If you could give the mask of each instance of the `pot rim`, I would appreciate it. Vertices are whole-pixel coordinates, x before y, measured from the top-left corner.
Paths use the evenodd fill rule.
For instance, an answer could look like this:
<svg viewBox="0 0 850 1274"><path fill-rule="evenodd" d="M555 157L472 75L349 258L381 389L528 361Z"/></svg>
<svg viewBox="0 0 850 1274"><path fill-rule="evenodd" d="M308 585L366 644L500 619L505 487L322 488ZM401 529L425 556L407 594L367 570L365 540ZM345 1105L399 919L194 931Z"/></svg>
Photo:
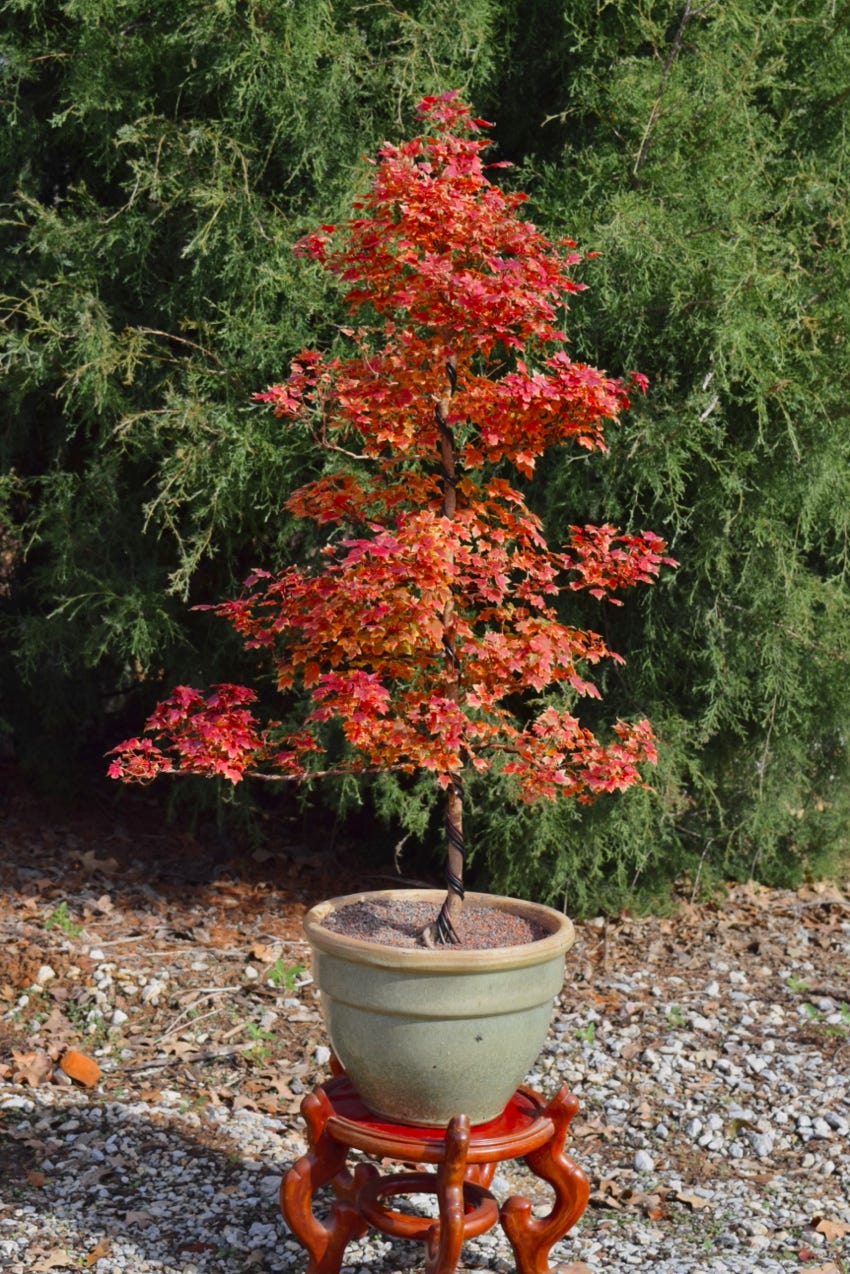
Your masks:
<svg viewBox="0 0 850 1274"><path fill-rule="evenodd" d="M383 968L435 974L467 974L488 972L497 969L532 967L563 955L575 942L575 929L570 919L553 908L529 901L484 893L467 892L466 902L512 912L543 924L550 930L546 937L531 942L490 949L424 948L402 948L334 932L325 927L323 919L340 908L363 899L378 898L403 898L435 903L435 914L445 895L445 890L416 888L365 891L324 900L310 909L303 919L307 939L313 949L354 962Z"/></svg>

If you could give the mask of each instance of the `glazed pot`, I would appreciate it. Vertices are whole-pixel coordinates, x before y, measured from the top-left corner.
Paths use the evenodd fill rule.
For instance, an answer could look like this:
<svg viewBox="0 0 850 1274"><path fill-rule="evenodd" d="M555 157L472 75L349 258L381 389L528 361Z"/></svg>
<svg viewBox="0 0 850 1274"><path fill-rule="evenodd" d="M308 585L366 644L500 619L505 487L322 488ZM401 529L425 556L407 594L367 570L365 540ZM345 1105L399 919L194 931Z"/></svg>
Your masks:
<svg viewBox="0 0 850 1274"><path fill-rule="evenodd" d="M444 896L439 890L390 890L339 897L318 904L305 916L305 931L313 952L313 969L331 1045L366 1106L389 1121L441 1126L462 1112L476 1125L497 1117L537 1059L548 1029L553 1001L563 985L564 956L575 937L571 920L555 910L538 904L484 894L467 894L466 907L491 906L526 918L545 928L546 936L533 942L493 949L399 948L331 931L323 923L335 909L366 899L404 899L432 904L435 917Z"/></svg>

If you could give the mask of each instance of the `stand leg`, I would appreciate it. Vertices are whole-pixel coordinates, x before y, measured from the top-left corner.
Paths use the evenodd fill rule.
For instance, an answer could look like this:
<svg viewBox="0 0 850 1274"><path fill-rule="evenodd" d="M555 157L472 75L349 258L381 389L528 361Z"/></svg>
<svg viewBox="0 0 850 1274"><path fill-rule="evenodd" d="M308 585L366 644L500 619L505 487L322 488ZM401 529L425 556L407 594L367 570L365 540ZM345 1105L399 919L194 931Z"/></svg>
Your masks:
<svg viewBox="0 0 850 1274"><path fill-rule="evenodd" d="M366 1227L354 1202L364 1177L377 1171L367 1168L364 1174L359 1167L352 1176L345 1167L347 1148L334 1141L326 1132L327 1121L333 1110L323 1090L319 1089L305 1097L300 1109L308 1130L309 1151L293 1165L282 1181L280 1191L280 1208L292 1232L307 1250L310 1258L304 1274L339 1274L345 1247L352 1238L365 1233ZM338 1197L332 1206L328 1222L322 1223L314 1214L312 1204L314 1192L330 1181Z"/></svg>
<svg viewBox="0 0 850 1274"><path fill-rule="evenodd" d="M429 1228L425 1241L425 1274L454 1274L461 1252L464 1234L464 1183L470 1134L469 1117L462 1115L453 1118L447 1128L445 1158L438 1168L436 1193L439 1205L440 1220Z"/></svg>
<svg viewBox="0 0 850 1274"><path fill-rule="evenodd" d="M488 1188L493 1180L497 1165L495 1161L488 1163L480 1163L468 1165L465 1172L465 1179L470 1182Z"/></svg>
<svg viewBox="0 0 850 1274"><path fill-rule="evenodd" d="M556 1241L564 1237L586 1209L589 1193L589 1184L586 1174L563 1151L569 1125L578 1108L578 1101L564 1086L548 1105L545 1113L554 1122L554 1132L550 1141L525 1157L525 1161L537 1177L548 1182L555 1192L555 1201L549 1214L542 1218L534 1218L530 1201L515 1195L504 1202L501 1211L502 1227L514 1250L517 1274L549 1274L548 1252Z"/></svg>

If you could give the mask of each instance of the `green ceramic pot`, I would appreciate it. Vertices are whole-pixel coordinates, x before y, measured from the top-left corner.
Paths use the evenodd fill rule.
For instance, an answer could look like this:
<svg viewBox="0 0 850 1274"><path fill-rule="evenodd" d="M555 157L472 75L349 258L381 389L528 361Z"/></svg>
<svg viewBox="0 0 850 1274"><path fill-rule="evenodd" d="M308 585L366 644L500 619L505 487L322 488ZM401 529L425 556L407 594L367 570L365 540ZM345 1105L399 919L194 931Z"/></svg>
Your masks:
<svg viewBox="0 0 850 1274"><path fill-rule="evenodd" d="M465 1113L475 1125L499 1115L538 1057L548 1029L554 997L562 990L565 954L575 937L571 921L556 910L536 904L491 895L467 894L467 904L493 906L533 920L546 929L546 937L530 943L490 950L397 948L333 932L322 923L335 909L359 900L404 898L432 903L435 916L445 895L435 890L400 890L344 896L318 904L305 916L305 930L313 952L313 970L332 1047L369 1109L391 1121L443 1126L453 1115Z"/></svg>

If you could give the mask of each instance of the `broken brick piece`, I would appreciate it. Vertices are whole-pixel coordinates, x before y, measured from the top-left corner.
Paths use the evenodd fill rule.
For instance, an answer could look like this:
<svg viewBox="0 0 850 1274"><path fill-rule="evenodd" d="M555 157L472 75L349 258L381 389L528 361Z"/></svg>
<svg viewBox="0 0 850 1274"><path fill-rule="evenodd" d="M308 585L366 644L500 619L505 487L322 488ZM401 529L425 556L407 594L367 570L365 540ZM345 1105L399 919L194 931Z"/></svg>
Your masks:
<svg viewBox="0 0 850 1274"><path fill-rule="evenodd" d="M92 1087L98 1082L101 1073L98 1064L86 1055L74 1049L69 1048L64 1053L59 1064L62 1070L71 1078L87 1087Z"/></svg>

